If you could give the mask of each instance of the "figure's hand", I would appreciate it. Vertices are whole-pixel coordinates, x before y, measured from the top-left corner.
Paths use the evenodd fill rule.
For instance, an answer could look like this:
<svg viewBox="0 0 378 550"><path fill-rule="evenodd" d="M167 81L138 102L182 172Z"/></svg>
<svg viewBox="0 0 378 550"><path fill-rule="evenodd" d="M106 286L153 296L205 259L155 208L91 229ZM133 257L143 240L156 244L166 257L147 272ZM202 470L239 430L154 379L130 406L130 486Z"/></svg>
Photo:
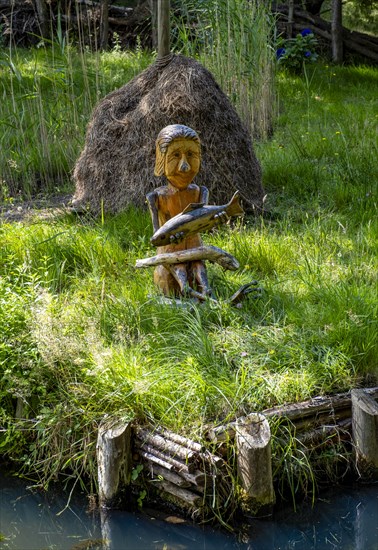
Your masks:
<svg viewBox="0 0 378 550"><path fill-rule="evenodd" d="M175 234L170 236L170 243L172 244L176 244L183 240L184 236L185 236L184 232L179 232Z"/></svg>
<svg viewBox="0 0 378 550"><path fill-rule="evenodd" d="M214 215L214 220L216 221L217 225L219 225L227 223L229 219L229 217L225 211L218 212L220 213Z"/></svg>

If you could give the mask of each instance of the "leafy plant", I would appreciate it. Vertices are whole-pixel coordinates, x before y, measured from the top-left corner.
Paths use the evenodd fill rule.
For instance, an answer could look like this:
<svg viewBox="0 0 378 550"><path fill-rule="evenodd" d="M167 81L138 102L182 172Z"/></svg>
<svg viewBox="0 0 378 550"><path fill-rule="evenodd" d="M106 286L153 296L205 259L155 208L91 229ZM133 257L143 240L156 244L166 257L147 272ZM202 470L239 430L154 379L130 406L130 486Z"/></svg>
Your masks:
<svg viewBox="0 0 378 550"><path fill-rule="evenodd" d="M310 29L304 29L294 38L279 40L277 44L276 56L279 65L295 72L299 72L303 70L304 65L315 62L319 56L316 52L317 44L317 39Z"/></svg>

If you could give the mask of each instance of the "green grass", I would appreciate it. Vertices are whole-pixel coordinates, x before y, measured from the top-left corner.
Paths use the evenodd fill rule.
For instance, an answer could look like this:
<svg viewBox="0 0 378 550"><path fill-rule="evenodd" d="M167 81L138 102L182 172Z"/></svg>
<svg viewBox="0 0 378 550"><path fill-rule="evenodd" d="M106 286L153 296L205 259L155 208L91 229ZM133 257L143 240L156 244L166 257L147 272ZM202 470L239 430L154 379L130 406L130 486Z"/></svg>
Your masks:
<svg viewBox="0 0 378 550"><path fill-rule="evenodd" d="M70 46L56 42L48 46L30 50L15 49L0 50L0 175L0 199L19 194L24 197L41 193L57 192L70 188L71 169L81 150L84 140L85 130L93 109L100 98L124 84L149 64L153 56L142 51L132 52L122 52L117 48L111 52L103 53L78 52Z"/></svg>
<svg viewBox="0 0 378 550"><path fill-rule="evenodd" d="M5 455L38 471L42 484L64 471L68 476L89 474L93 482L96 429L104 414L117 415L163 425L199 438L208 423L222 423L252 411L377 382L377 186L376 97L377 69L366 67L334 67L319 63L302 77L279 72L277 82L279 115L272 140L254 144L262 166L270 218L247 219L233 228L224 228L204 238L205 242L220 246L237 257L241 266L237 273L224 272L217 266L209 266L209 276L220 303L182 308L159 305L150 270L135 270L135 259L154 254L149 242L152 228L148 213L133 209L102 220L67 215L47 221L37 217L28 223L1 223L0 228L0 420L2 427L0 449ZM9 192L13 189L36 191L38 171L54 190L60 177L64 183L83 142L83 128L98 97L118 86L144 67L148 58L140 54L111 53L78 57L68 49L61 54L73 58L68 67L83 67L82 80L58 73L59 58L46 50L18 52L0 68L1 120L4 131L1 138L1 164L4 201L10 201ZM257 278L263 291L261 299L248 298L241 309L230 307L225 300L242 284ZM13 421L17 402L23 404L21 420ZM61 101L70 88L74 102ZM47 147L39 147L45 133L49 136Z"/></svg>

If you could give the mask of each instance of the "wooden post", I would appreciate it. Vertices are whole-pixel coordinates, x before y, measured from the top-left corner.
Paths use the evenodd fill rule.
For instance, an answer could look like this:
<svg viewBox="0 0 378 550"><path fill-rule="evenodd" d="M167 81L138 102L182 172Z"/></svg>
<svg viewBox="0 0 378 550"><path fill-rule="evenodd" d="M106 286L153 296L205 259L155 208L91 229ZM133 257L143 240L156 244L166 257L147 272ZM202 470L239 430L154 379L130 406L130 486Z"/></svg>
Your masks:
<svg viewBox="0 0 378 550"><path fill-rule="evenodd" d="M157 0L149 0L150 9L151 13L151 36L152 48L157 51L158 45L158 17L157 10L158 12Z"/></svg>
<svg viewBox="0 0 378 550"><path fill-rule="evenodd" d="M116 507L118 503L120 490L122 486L126 486L130 483L131 461L131 423L116 422L111 423L105 422L100 425L98 434L97 445L98 482L99 488L99 502L101 507Z"/></svg>
<svg viewBox="0 0 378 550"><path fill-rule="evenodd" d="M100 28L100 50L107 50L108 48L109 22L109 14L108 16L109 8L109 0L102 0L101 5Z"/></svg>
<svg viewBox="0 0 378 550"><path fill-rule="evenodd" d="M245 494L245 512L249 515L256 517L266 516L272 514L275 497L273 486L271 459L271 437L270 428L267 420L262 414L256 413L240 419L236 422L236 438L237 460L238 477L242 488Z"/></svg>
<svg viewBox="0 0 378 550"><path fill-rule="evenodd" d="M289 0L288 13L287 33L287 37L292 39L293 34L294 14L294 0Z"/></svg>
<svg viewBox="0 0 378 550"><path fill-rule="evenodd" d="M343 49L342 26L342 0L332 0L332 21L331 26L332 48L332 58L333 62L338 64L342 63L343 59Z"/></svg>
<svg viewBox="0 0 378 550"><path fill-rule="evenodd" d="M158 0L158 58L160 59L170 54L170 0Z"/></svg>
<svg viewBox="0 0 378 550"><path fill-rule="evenodd" d="M352 401L352 430L356 453L356 462L359 473L363 477L373 478L378 479L378 403L372 396L367 394L363 389L355 389L351 391Z"/></svg>

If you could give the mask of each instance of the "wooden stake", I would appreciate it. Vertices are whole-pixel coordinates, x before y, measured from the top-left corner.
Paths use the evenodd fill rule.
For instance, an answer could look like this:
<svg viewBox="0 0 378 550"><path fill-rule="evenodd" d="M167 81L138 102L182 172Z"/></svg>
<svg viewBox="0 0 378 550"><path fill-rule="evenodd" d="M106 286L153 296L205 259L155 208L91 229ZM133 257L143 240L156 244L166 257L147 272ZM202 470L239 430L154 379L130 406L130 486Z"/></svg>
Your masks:
<svg viewBox="0 0 378 550"><path fill-rule="evenodd" d="M108 423L104 422L99 428L96 451L97 451L98 474L99 494L100 507L111 507L116 506L120 489L122 485L128 485L130 481L131 463L131 423L119 422Z"/></svg>
<svg viewBox="0 0 378 550"><path fill-rule="evenodd" d="M342 0L332 0L332 21L331 25L332 43L332 58L333 62L338 64L342 63L343 59L343 55L342 18Z"/></svg>
<svg viewBox="0 0 378 550"><path fill-rule="evenodd" d="M158 0L158 58L160 59L170 54L170 0Z"/></svg>
<svg viewBox="0 0 378 550"><path fill-rule="evenodd" d="M271 462L271 437L269 425L267 420L262 414L256 413L244 418L240 418L236 424L236 433L237 467L239 480L246 497L245 502L245 512L249 515L256 517L271 515L273 511L273 507L275 500L273 485Z"/></svg>
<svg viewBox="0 0 378 550"><path fill-rule="evenodd" d="M356 449L356 459L358 469L362 477L366 477L378 479L378 404L376 400L362 389L353 389L351 393L352 397L352 428L353 438Z"/></svg>

